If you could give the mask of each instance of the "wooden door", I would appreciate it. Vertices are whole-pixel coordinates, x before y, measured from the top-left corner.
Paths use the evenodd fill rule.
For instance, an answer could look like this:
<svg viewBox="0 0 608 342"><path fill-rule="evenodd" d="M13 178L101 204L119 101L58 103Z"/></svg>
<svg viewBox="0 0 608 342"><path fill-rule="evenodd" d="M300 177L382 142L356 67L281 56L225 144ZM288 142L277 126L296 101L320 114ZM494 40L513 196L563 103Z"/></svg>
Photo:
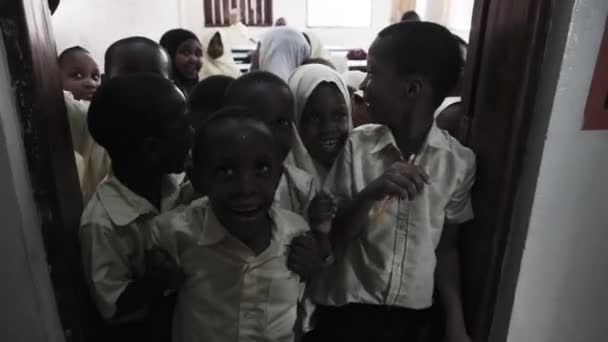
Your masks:
<svg viewBox="0 0 608 342"><path fill-rule="evenodd" d="M7 51L11 80L16 94L28 164L36 202L41 218L41 228L44 239L49 269L54 288L58 310L67 342L84 341L87 334L93 336L90 323L95 321L83 279L81 261L78 245L78 230L82 203L69 128L60 79L53 33L51 29L49 4L56 7L58 0L15 0L0 3L0 27Z"/></svg>
<svg viewBox="0 0 608 342"><path fill-rule="evenodd" d="M463 276L464 298L469 330L475 341L487 341L491 334L493 341L505 341L512 302L496 306L499 290L513 295L517 278L517 269L507 268L507 264L518 265L523 247L522 232L515 232L510 228L516 189L521 171L530 124L532 120L539 78L552 10L553 0L477 0L474 9L469 51L469 61L466 72L465 107L469 124L467 141L478 156L478 176L473 192L476 220L463 231L462 242L464 272Z"/></svg>

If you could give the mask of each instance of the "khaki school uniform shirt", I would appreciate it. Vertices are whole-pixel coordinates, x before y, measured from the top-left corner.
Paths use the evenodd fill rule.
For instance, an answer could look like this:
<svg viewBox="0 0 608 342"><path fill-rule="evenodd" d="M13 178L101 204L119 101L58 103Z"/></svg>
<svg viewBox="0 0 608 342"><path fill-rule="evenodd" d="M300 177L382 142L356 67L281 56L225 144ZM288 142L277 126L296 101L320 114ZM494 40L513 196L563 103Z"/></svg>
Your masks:
<svg viewBox="0 0 608 342"><path fill-rule="evenodd" d="M292 165L284 164L284 173L281 179L275 195L275 202L280 208L294 212L306 218L308 217L308 208L312 200L316 194L317 187L312 176L305 171L298 168Z"/></svg>
<svg viewBox="0 0 608 342"><path fill-rule="evenodd" d="M81 178L81 190L83 197L83 202L86 204L95 191L97 187L108 174L111 167L111 162L109 156L103 147L97 144L92 137L88 129L87 118L87 114L90 103L86 101L75 100L71 93L64 91L64 96L68 117L73 146L75 152L82 157L79 173Z"/></svg>
<svg viewBox="0 0 608 342"><path fill-rule="evenodd" d="M273 224L272 237L269 247L257 256L246 246L223 227L213 212L207 198L197 200L185 208L181 208L159 216L151 237L152 243L168 251L181 266L186 275L186 281L179 290L173 325L173 342L197 342L201 341L228 342L266 341L271 342L292 342L295 335L298 302L304 290L304 286L299 277L287 268L287 248L293 238L308 231L308 225L300 216L273 206L270 212Z"/></svg>
<svg viewBox="0 0 608 342"><path fill-rule="evenodd" d="M85 276L88 281L95 302L99 311L105 319L112 319L116 311L116 303L120 295L131 282L143 275L145 267L144 258L144 253L146 249L144 233L149 229L151 219L160 213L149 201L133 192L124 185L114 176L110 176L100 186L89 202L81 218L80 237ZM162 211L173 209L182 202L177 181L173 176L167 176L162 188Z"/></svg>
<svg viewBox="0 0 608 342"><path fill-rule="evenodd" d="M317 304L338 305L349 303L362 303L397 306L414 309L428 308L432 303L436 257L435 251L440 240L444 224L460 224L473 218L470 196L470 190L475 178L475 157L473 152L460 144L446 132L433 125L424 145L415 162L425 170L431 179L417 199L411 201L391 198L386 209L379 222L375 221L380 201L362 230L336 250L336 262L315 284L314 297ZM356 129L346 144L344 152L336 162L336 167L329 176L329 190L340 199L351 199L373 181L383 175L390 166L402 159L392 134L386 126L366 125Z"/></svg>

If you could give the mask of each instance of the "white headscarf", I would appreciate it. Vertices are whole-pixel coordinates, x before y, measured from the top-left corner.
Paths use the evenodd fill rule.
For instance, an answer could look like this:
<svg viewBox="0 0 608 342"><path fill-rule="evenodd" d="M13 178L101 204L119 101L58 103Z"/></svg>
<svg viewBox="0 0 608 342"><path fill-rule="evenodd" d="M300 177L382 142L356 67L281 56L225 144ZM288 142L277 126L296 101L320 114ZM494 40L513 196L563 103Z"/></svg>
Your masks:
<svg viewBox="0 0 608 342"><path fill-rule="evenodd" d="M318 64L310 64L299 67L292 76L289 81L290 88L294 96L295 118L294 134L295 138L294 145L291 153L286 162L294 165L299 168L308 172L315 180L320 187L324 186L325 179L329 171L311 158L299 135L297 127L299 126L303 112L310 96L319 85L325 82L335 84L340 92L343 96L347 107L348 123L348 131L351 133L353 128L350 95L346 84L340 75L332 69L324 65Z"/></svg>
<svg viewBox="0 0 608 342"><path fill-rule="evenodd" d="M223 75L238 78L241 74L241 73L232 56L231 50L222 32L218 29L210 29L204 31L201 37L201 43L203 47L203 65L199 74L199 79L201 80L214 75ZM212 39L216 33L219 33L223 48L223 54L219 58L214 59L209 56L208 51L209 46Z"/></svg>
<svg viewBox="0 0 608 342"><path fill-rule="evenodd" d="M322 41L318 35L312 32L308 31L305 33L308 38L310 42L311 50L310 58L319 58L331 61L331 56L329 52L325 47Z"/></svg>
<svg viewBox="0 0 608 342"><path fill-rule="evenodd" d="M302 34L298 31L288 27L279 27L271 30L262 38L261 43L259 56L260 70L271 72L280 77L287 82L289 78L292 74L304 61L310 57L310 46Z"/></svg>

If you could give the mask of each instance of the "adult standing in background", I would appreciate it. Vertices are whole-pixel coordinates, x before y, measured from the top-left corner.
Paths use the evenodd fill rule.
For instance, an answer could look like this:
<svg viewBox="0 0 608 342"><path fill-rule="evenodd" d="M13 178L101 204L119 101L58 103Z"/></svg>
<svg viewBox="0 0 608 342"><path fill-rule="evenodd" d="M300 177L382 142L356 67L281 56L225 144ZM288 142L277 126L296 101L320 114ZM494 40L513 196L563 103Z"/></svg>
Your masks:
<svg viewBox="0 0 608 342"><path fill-rule="evenodd" d="M409 21L413 21L418 22L422 20L417 12L412 10L413 11L408 11L402 14L401 21L404 22Z"/></svg>
<svg viewBox="0 0 608 342"><path fill-rule="evenodd" d="M281 17L276 20L275 25L276 27L283 26L287 26L287 22L285 18L283 17Z"/></svg>
<svg viewBox="0 0 608 342"><path fill-rule="evenodd" d="M250 34L247 27L242 23L239 10L235 8L230 10L229 21L230 25L225 31L227 40L230 46L234 47L238 47L249 46L256 43L256 41Z"/></svg>

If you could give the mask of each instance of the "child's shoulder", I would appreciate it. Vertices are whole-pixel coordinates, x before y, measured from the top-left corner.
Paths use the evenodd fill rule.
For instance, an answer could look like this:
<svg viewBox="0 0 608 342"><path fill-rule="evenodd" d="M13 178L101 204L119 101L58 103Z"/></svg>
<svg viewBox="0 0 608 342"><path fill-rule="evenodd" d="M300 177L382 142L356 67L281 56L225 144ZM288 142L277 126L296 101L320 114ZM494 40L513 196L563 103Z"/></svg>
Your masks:
<svg viewBox="0 0 608 342"><path fill-rule="evenodd" d="M475 166L476 158L475 153L469 148L463 145L447 131L440 129L438 129L439 134L441 139L444 139L445 143L448 148L448 156L451 160L460 164L464 167L468 168L472 168Z"/></svg>
<svg viewBox="0 0 608 342"><path fill-rule="evenodd" d="M296 166L289 164L285 163L284 166L285 177L287 177L291 180L298 185L307 186L311 185L314 181L313 177L306 171L301 169Z"/></svg>
<svg viewBox="0 0 608 342"><path fill-rule="evenodd" d="M310 231L309 225L305 219L300 215L291 211L283 209L275 205L271 209L271 215L278 230L289 240L294 237Z"/></svg>
<svg viewBox="0 0 608 342"><path fill-rule="evenodd" d="M197 226L202 226L211 208L207 197L192 200L190 203L180 205L170 210L164 212L157 216L154 220L156 224L165 227L180 227L196 225Z"/></svg>
<svg viewBox="0 0 608 342"><path fill-rule="evenodd" d="M376 124L367 124L356 127L351 134L350 140L357 140L375 142L379 136L386 134L389 130L387 126L380 125Z"/></svg>
<svg viewBox="0 0 608 342"><path fill-rule="evenodd" d="M284 174L279 184L279 193L282 188L286 188L290 191L297 191L299 197L305 199L315 192L318 186L315 182L314 177L308 173L308 172L297 167L289 164L284 164Z"/></svg>

